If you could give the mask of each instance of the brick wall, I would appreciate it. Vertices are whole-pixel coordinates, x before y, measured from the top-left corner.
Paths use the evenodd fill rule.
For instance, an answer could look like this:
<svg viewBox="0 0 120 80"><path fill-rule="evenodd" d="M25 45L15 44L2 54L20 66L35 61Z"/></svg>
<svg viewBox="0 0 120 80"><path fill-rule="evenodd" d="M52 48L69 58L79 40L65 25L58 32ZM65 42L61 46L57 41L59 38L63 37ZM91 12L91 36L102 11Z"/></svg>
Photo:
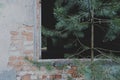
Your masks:
<svg viewBox="0 0 120 80"><path fill-rule="evenodd" d="M68 76L72 77L73 79L80 80L84 80L82 75L79 76L77 73L77 67L72 65L70 66L68 65L66 69L60 69L55 66L51 65L53 69L50 71L46 69L46 66L48 65L41 66L40 69L36 67L36 66L29 62L30 61L25 60L25 57L28 57L29 60L33 60L33 56L34 54L33 49L34 51L33 33L34 29L33 31L33 26L23 25L17 28L17 29L10 32L11 38L11 42L9 52L9 56L10 54L9 59L8 66L9 66L16 70L17 76L16 74L16 79L19 80L48 80L46 79L51 80L55 80L53 79L60 80L68 80ZM55 61L49 61L49 60L44 62L44 60L40 60L40 62L43 61L44 63L49 62L53 63ZM58 62L61 61L60 59Z"/></svg>
<svg viewBox="0 0 120 80"><path fill-rule="evenodd" d="M34 75L34 72L36 68L28 63L28 62L25 61L25 57L28 57L31 61L33 58L33 49L34 51L33 46L34 48L33 41L33 26L21 25L23 26L18 27L18 29L14 31L14 30L10 32L11 36L11 41L9 53L10 57L9 58L8 66L9 66L13 68L17 71L17 80L22 80L20 79L25 80L33 80L31 79L25 79L28 78L29 75Z"/></svg>
<svg viewBox="0 0 120 80"><path fill-rule="evenodd" d="M11 29L13 30L9 32L10 36L10 42L9 51L9 55L8 66L11 67L16 70L17 76L16 74L16 79L19 80L55 80L53 79L58 80L68 80L68 76L71 76L73 79L78 80L83 80L83 75L79 76L78 77L77 71L77 67L75 66L68 66L68 68L66 69L61 69L61 70L56 67L52 65L50 65L54 68L50 71L46 69L46 66L41 66L39 70L35 65L34 65L30 63L31 62L25 60L25 57L28 57L29 60L33 60L35 52L34 54L34 39L33 34L34 36L34 26L26 25L18 25L20 26L15 29ZM40 51L40 41L39 43L40 35L39 33L40 29L40 7L41 5L39 3L40 0L37 0L36 3L37 7L35 8L37 8L36 17L37 20L36 25L37 30L36 34L37 34L36 40L37 42L35 43L37 46L36 45L37 53L41 52ZM37 60L40 55L40 54L37 54ZM52 60L51 62L53 62Z"/></svg>

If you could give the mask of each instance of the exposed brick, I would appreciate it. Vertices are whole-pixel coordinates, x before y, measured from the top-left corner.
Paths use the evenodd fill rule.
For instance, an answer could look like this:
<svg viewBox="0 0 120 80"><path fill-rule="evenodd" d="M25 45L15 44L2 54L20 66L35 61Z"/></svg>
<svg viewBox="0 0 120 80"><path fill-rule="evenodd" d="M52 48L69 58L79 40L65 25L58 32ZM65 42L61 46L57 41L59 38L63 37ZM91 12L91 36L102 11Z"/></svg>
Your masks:
<svg viewBox="0 0 120 80"><path fill-rule="evenodd" d="M31 31L33 30L33 27L31 26L26 26L25 29Z"/></svg>
<svg viewBox="0 0 120 80"><path fill-rule="evenodd" d="M20 61L15 64L21 66L22 66L26 63L24 61Z"/></svg>
<svg viewBox="0 0 120 80"><path fill-rule="evenodd" d="M33 36L26 36L26 40L29 41L33 41Z"/></svg>
<svg viewBox="0 0 120 80"><path fill-rule="evenodd" d="M73 78L77 78L78 76L76 72L72 73L71 75Z"/></svg>
<svg viewBox="0 0 120 80"><path fill-rule="evenodd" d="M42 75L42 79L46 79L48 77L46 75Z"/></svg>
<svg viewBox="0 0 120 80"><path fill-rule="evenodd" d="M31 80L31 75L29 74L25 74L27 75L22 76L22 80Z"/></svg>
<svg viewBox="0 0 120 80"><path fill-rule="evenodd" d="M9 61L14 61L18 58L15 56L10 56L9 59Z"/></svg>
<svg viewBox="0 0 120 80"><path fill-rule="evenodd" d="M28 34L26 37L27 41L33 41L33 34Z"/></svg>
<svg viewBox="0 0 120 80"><path fill-rule="evenodd" d="M61 75L57 74L55 75L55 79L61 79L63 77Z"/></svg>
<svg viewBox="0 0 120 80"><path fill-rule="evenodd" d="M10 66L14 66L14 62L13 61L11 62L12 61L8 62L9 67Z"/></svg>
<svg viewBox="0 0 120 80"><path fill-rule="evenodd" d="M50 75L50 79L53 80L51 79L55 79L55 75Z"/></svg>
<svg viewBox="0 0 120 80"><path fill-rule="evenodd" d="M11 40L19 40L19 36L13 35L11 36Z"/></svg>
<svg viewBox="0 0 120 80"><path fill-rule="evenodd" d="M24 60L24 56L20 56L16 58L19 60L20 62L20 60Z"/></svg>
<svg viewBox="0 0 120 80"><path fill-rule="evenodd" d="M66 72L69 74L73 74L74 72L74 70L72 69L70 69Z"/></svg>
<svg viewBox="0 0 120 80"><path fill-rule="evenodd" d="M25 36L27 41L33 41L33 32L28 32L24 31L23 30L22 35Z"/></svg>
<svg viewBox="0 0 120 80"><path fill-rule="evenodd" d="M32 36L33 34L33 32L29 32L23 31L22 34L24 36Z"/></svg>
<svg viewBox="0 0 120 80"><path fill-rule="evenodd" d="M11 31L10 34L13 35L18 35L18 32L16 31Z"/></svg>
<svg viewBox="0 0 120 80"><path fill-rule="evenodd" d="M25 49L24 54L32 54L33 52L33 50L26 50Z"/></svg>

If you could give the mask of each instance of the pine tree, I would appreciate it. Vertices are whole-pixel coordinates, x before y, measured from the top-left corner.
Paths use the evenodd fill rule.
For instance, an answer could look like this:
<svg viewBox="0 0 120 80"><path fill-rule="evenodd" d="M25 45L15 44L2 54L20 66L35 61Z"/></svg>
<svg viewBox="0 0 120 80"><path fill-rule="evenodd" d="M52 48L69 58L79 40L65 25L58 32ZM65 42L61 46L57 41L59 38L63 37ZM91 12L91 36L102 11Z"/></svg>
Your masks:
<svg viewBox="0 0 120 80"><path fill-rule="evenodd" d="M49 36L53 38L53 39L57 41L58 38L63 40L66 39L68 40L68 44L66 45L71 45L71 42L70 44L69 40L74 41L76 37L78 39L84 37L84 31L89 28L91 28L91 46L89 47L91 50L91 59L93 62L94 54L94 48L95 50L94 43L94 28L97 27L106 28L106 34L103 41L111 41L113 40L120 35L120 14L119 16L120 10L120 1L118 0L56 0L55 5L54 11L54 15L57 21L56 25L54 29L55 30L49 30L45 28L43 28L43 35ZM86 49L86 48L82 43L81 46Z"/></svg>

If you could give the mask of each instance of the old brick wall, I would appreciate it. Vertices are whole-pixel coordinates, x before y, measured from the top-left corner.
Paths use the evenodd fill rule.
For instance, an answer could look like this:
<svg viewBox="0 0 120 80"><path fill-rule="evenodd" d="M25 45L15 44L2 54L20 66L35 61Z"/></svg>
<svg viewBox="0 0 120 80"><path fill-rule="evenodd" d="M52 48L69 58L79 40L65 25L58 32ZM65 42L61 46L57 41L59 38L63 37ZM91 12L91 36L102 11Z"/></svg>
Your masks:
<svg viewBox="0 0 120 80"><path fill-rule="evenodd" d="M0 0L0 72L6 70L8 68L7 65L9 60L9 56L13 55L13 54L18 56L20 52L21 54L24 48L23 47L22 48L23 44L20 44L23 42L20 36L21 36L20 31L24 26L29 25L27 26L32 26L33 28L34 22L34 14L33 7L34 9L33 1L35 0ZM27 37L27 40L30 40L31 39L31 35L30 37ZM12 49L13 51L13 52L11 51ZM20 35L18 36L15 35ZM27 33L26 35L28 35ZM12 47L13 46L15 47ZM14 51L15 50L17 51Z"/></svg>
<svg viewBox="0 0 120 80"><path fill-rule="evenodd" d="M40 16L41 18L40 13L40 0L36 0L36 6L35 5L34 1L32 0L31 0L32 4L28 6L31 7L32 7L33 11L32 9L31 12L27 12L29 13L27 14L32 13L33 15L32 14L33 18L33 22L30 22L34 24L29 24L28 25L29 21L28 19L28 23L24 24L24 23L17 25L15 29L14 27L13 29L9 31L10 37L10 43L8 53L9 51L8 62L8 67L10 67L16 70L17 76L16 74L16 79L19 80L37 80L39 76L38 75L38 70L35 66L31 64L27 61L25 60L26 56L29 60L33 60L35 58L35 54L37 55L36 58L37 60L40 55L40 29L41 21ZM37 53L38 54L34 53L34 49L35 49L37 48ZM18 1L18 3L22 5L23 4L19 3L19 0ZM26 4L25 7L28 7ZM33 46L36 44L37 46ZM35 8L35 6L36 7L36 11ZM36 40L35 42L33 41ZM26 0L28 1L30 0ZM24 2L26 2L25 0ZM31 17L30 15L29 17ZM36 32L36 36L35 34ZM33 47L37 47L35 48ZM35 11L37 12L34 12ZM37 39L34 39L35 38Z"/></svg>
<svg viewBox="0 0 120 80"><path fill-rule="evenodd" d="M27 58L28 56L29 60L33 60L33 51L34 53L33 49L34 50L33 46L34 48L33 35L33 26L24 25L19 27L18 28L18 29L14 31L14 30L10 32L11 36L11 41L9 53L10 54L9 59L8 66L9 66L15 69L17 73L17 80L22 80L20 79L24 80L34 80L33 78L35 76L31 76L33 77L31 78L29 79L30 74L31 75L35 75L35 72L36 68L32 65L28 63L25 59L26 56Z"/></svg>
<svg viewBox="0 0 120 80"><path fill-rule="evenodd" d="M41 37L40 32L41 26L40 28L41 22L41 13L40 6L41 8L40 0L36 0L36 11L34 14L34 0L1 0L0 2L1 2L7 5L3 11L2 19L0 19L3 22L0 22L0 25L5 27L1 27L0 29L2 29L5 35L1 35L6 38L0 43L5 43L2 45L5 49L7 45L8 47L5 51L9 51L7 52L0 52L1 53L3 54L7 54L4 56L7 57L8 60L6 61L6 59L4 58L2 59L8 63L7 64L7 67L9 67L15 70L16 72L16 80L55 80L53 79L60 80L68 80L67 77L70 76L74 79L78 80L82 80L84 78L80 78L77 74L77 71L76 66L69 66L67 67L69 68L60 70L52 65L50 65L54 68L50 71L48 71L45 67L47 66L41 66L40 69L25 59L26 56L29 60L33 60L35 58L35 54L36 54L36 59L38 59L41 54L40 53L40 44L41 46L40 39ZM36 47L36 50L37 54L35 53L34 52L35 47ZM35 24L36 26L36 36L35 33ZM8 42L8 44L6 45L4 45L4 44ZM36 17L36 20L33 18ZM36 43L33 41L36 40ZM12 17L9 16L12 15ZM37 46L34 46L36 44ZM0 55L1 57L2 55L0 54ZM11 11L8 10L10 9ZM52 62L54 61L49 61ZM1 64L0 67L1 69ZM6 33L7 31L7 35ZM15 11L16 10L18 11ZM7 11L9 12L6 12ZM35 21L37 22L34 22ZM1 48L1 45L0 47ZM46 64L46 61L45 62Z"/></svg>
<svg viewBox="0 0 120 80"><path fill-rule="evenodd" d="M36 24L38 29L39 26L40 28L40 8L38 4L39 4L39 0L36 0L37 4L36 2L36 8L38 9L34 10L35 9L35 5L33 0L31 0L32 4L33 5L29 5L30 8L31 6L33 10L30 10L32 11L28 13L33 13L33 22L30 22L34 24L33 25L26 23L27 24L22 23L24 24L20 24L14 29L10 30L9 35L10 33L10 42L9 49L8 53L9 51L8 63L8 67L11 67L16 70L17 74L16 76L17 80L37 80L37 73L36 75L37 68L29 63L29 61L28 63L25 59L26 56L29 60L33 60L34 56L34 39L36 35L34 35L35 31L34 33L34 28ZM36 21L34 18L36 15ZM27 1L22 1L25 2L27 3ZM24 6L27 7L27 6L28 5ZM19 1L18 2L19 4ZM34 12L35 11L37 12ZM29 20L28 21L29 23Z"/></svg>

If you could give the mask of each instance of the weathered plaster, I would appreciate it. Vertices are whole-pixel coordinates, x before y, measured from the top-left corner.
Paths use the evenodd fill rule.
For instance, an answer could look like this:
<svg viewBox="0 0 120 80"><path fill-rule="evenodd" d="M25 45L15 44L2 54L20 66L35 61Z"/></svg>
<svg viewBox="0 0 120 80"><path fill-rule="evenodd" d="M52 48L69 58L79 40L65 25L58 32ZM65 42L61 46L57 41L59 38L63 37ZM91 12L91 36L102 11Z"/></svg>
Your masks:
<svg viewBox="0 0 120 80"><path fill-rule="evenodd" d="M33 6L34 8L33 4L33 0L0 0L0 2L2 5L2 7L0 9L0 71L6 69L8 60L8 58L11 54L9 52L11 40L10 37L11 37L10 33L11 31L15 31L19 29L17 28L27 25L32 26L34 25L34 21L33 16L34 18L33 14L34 16L33 9L34 9ZM16 56L17 54L19 52L16 52Z"/></svg>

